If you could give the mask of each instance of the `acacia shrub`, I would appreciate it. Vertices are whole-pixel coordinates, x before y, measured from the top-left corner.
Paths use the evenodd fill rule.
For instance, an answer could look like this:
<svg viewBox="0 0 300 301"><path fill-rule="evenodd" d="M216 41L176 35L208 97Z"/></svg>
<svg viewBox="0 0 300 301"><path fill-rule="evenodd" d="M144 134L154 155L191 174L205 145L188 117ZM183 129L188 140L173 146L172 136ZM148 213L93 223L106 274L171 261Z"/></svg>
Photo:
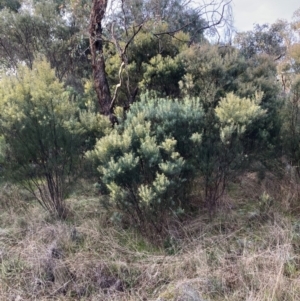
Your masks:
<svg viewBox="0 0 300 301"><path fill-rule="evenodd" d="M0 131L4 138L7 146L5 150L5 170L10 179L22 185L32 193L43 207L55 216L63 219L66 215L66 207L64 201L68 191L68 187L78 166L78 162L84 142L81 135L75 132L78 127L79 113L76 104L70 100L62 84L56 77L54 71L46 61L41 59L34 62L32 70L25 66L20 66L15 74L2 78L0 82Z"/></svg>
<svg viewBox="0 0 300 301"><path fill-rule="evenodd" d="M205 44L200 47L197 45L193 45L179 54L184 66L185 74L179 83L182 95L187 97L196 96L200 98L204 112L202 138L202 143L196 162L199 172L199 190L208 208L211 212L220 200L226 188L226 183L235 177L238 173L243 172L250 163L258 160L265 165L269 164L271 158L277 157L280 146L280 132L281 122L279 116L281 104L278 86L276 82L276 65L273 58L263 55L257 55L250 59L246 59L239 50L231 46L221 47L214 45ZM239 115L235 125L225 126L225 119L232 119L236 111ZM226 106L223 111L226 118L221 121L217 112L221 112L218 108L221 104ZM255 112L259 107L265 114L259 114L255 117ZM247 107L250 103L253 110L247 113ZM227 132L229 139L224 139ZM237 130L242 128L246 130ZM257 99L256 103L252 102Z"/></svg>
<svg viewBox="0 0 300 301"><path fill-rule="evenodd" d="M130 221L144 233L149 234L154 231L160 234L164 229L164 223L169 215L181 213L189 204L185 192L188 182L193 174L191 160L195 151L201 143L201 125L203 113L199 99L186 99L182 101L154 98L150 99L144 95L140 102L134 103L127 114L126 119L121 121L119 125L108 135L98 140L94 150L87 152L87 158L92 159L97 163L101 181L110 196L110 202L116 210L115 215Z"/></svg>

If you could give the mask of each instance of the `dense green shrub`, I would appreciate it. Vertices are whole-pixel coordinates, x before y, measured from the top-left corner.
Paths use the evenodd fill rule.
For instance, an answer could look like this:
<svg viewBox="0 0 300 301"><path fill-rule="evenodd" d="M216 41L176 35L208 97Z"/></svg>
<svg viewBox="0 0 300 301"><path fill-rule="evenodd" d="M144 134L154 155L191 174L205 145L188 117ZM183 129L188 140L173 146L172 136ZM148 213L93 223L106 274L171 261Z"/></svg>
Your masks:
<svg viewBox="0 0 300 301"><path fill-rule="evenodd" d="M87 157L95 160L99 165L98 169L102 182L109 193L111 201L115 204L119 214L124 215L144 232L151 231L161 232L163 228L163 222L168 215L181 213L188 205L188 201L184 192L185 186L190 178L192 167L189 160L201 142L201 125L203 113L199 101L195 99L187 99L181 102L167 99L148 99L144 96L141 101L132 105L124 121L108 135L97 141L95 149L87 153Z"/></svg>
<svg viewBox="0 0 300 301"><path fill-rule="evenodd" d="M241 55L238 49L231 47L221 47L207 44L205 45L194 45L185 50L179 55L182 59L185 69L185 74L180 82L181 91L183 95L200 97L207 120L207 132L209 132L209 139L213 139L213 136L218 136L210 126L215 123L214 114L210 114L217 106L221 98L225 98L228 93L233 93L242 98L252 98L257 91L263 92L260 106L267 111L264 117L249 125L243 139L243 146L249 157L257 159L264 162L277 155L280 143L279 135L281 126L279 115L281 107L281 97L279 92L279 88L276 78L277 72L276 67L276 63L273 58L266 55L257 55L251 59L247 59Z"/></svg>
<svg viewBox="0 0 300 301"><path fill-rule="evenodd" d="M252 59L247 59L235 48L230 46L222 47L208 44L200 45L193 45L179 54L182 60L185 70L185 74L180 82L181 94L188 97L195 96L199 97L204 111L202 141L197 164L199 171L199 192L211 212L223 194L228 181L242 171L254 161L259 161L266 165L272 158L276 158L280 150L280 132L281 122L279 116L281 104L279 89L276 79L276 64L272 58L265 55L256 55ZM247 112L247 104L256 98L261 100L253 108L264 110L263 116L259 114L255 117L254 111ZM227 103L221 99L227 99L228 105L224 111L224 117L216 115L221 112L218 107ZM231 120L235 119L236 124L232 124ZM235 98L235 104L231 103ZM257 92L261 91L260 96Z"/></svg>
<svg viewBox="0 0 300 301"><path fill-rule="evenodd" d="M35 196L42 206L52 214L61 218L65 217L66 211L64 200L67 193L67 186L74 177L84 142L81 134L78 133L79 114L76 104L70 101L68 94L64 89L63 84L59 82L49 64L43 60L36 60L32 69L20 65L16 74L2 78L0 85L0 130L7 144L5 156L5 170L11 172L6 174L24 186Z"/></svg>
<svg viewBox="0 0 300 301"><path fill-rule="evenodd" d="M182 101L166 99L149 99L145 95L141 100L132 105L125 119L108 135L98 140L94 150L87 153L87 157L94 160L97 164L103 186L109 194L111 202L117 206L118 214L124 215L143 231L155 229L158 233L162 231L164 222L169 215L180 213L190 207L188 189L189 185L196 176L204 180L199 190L204 191L204 200L210 210L215 206L220 187L233 167L233 163L238 164L239 157L243 156L240 138L244 133L247 127L253 120L257 120L266 113L259 106L262 95L258 93L253 99L240 98L232 93L221 99L217 108L209 113L213 115L213 121L208 129L209 114L205 115L199 99L186 99Z"/></svg>

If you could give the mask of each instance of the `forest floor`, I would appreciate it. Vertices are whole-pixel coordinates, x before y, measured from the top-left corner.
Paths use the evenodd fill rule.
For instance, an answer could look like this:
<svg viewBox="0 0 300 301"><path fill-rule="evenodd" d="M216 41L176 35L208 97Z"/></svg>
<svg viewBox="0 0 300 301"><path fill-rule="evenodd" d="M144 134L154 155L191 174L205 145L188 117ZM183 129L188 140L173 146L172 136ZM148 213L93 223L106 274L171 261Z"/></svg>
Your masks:
<svg viewBox="0 0 300 301"><path fill-rule="evenodd" d="M122 228L111 222L94 193L88 193L90 186L83 183L67 201L71 211L70 217L64 222L51 219L47 213L31 201L26 193L11 185L3 184L0 190L0 300L20 301L25 300L109 300L113 301L148 300L156 300L159 296L172 301L172 288L184 283L189 285L199 292L204 300L218 301L225 300L235 301L300 300L300 225L297 186L290 181L280 180L270 174L260 182L255 173L249 173L230 185L222 203L211 220L205 210L181 225L178 230L170 231L170 235L160 247L153 246L133 230Z"/></svg>

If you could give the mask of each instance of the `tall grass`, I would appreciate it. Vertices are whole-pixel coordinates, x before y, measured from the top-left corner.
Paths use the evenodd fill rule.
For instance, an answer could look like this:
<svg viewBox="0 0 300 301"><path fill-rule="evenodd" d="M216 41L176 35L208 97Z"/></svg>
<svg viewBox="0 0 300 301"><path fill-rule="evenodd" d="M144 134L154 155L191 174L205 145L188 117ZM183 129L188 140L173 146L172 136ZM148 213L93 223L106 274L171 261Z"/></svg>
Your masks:
<svg viewBox="0 0 300 301"><path fill-rule="evenodd" d="M96 198L92 196L74 196L67 201L74 214L66 221L53 221L49 215L33 204L23 211L14 205L23 194L15 192L11 194L11 206L0 212L0 300L124 300L156 300L160 295L162 300L172 300L172 290L182 284L188 284L201 294L205 300L255 301L300 300L300 223L292 210L295 199L289 201L284 198L290 186L283 181L275 183L270 174L263 182L259 183L256 177L248 174L244 176L237 182L232 184L221 207L211 222L205 213L188 221L172 232L163 247L156 247L150 244L133 230L125 229L113 224Z"/></svg>

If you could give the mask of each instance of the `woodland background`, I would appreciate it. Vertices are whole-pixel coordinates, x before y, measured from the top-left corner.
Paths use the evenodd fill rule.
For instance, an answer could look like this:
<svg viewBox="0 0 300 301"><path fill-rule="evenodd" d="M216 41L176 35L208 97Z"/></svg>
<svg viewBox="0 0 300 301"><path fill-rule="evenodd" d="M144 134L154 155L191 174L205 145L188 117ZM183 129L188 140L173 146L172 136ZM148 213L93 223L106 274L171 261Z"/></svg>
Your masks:
<svg viewBox="0 0 300 301"><path fill-rule="evenodd" d="M250 32L235 32L230 0L215 0L198 5L180 0L127 0L107 2L103 0L0 0L0 299L5 300L182 300L191 294L195 300L228 300L300 300L300 273L299 194L300 172L300 10L295 11L292 21L280 20L273 24L257 24Z"/></svg>

